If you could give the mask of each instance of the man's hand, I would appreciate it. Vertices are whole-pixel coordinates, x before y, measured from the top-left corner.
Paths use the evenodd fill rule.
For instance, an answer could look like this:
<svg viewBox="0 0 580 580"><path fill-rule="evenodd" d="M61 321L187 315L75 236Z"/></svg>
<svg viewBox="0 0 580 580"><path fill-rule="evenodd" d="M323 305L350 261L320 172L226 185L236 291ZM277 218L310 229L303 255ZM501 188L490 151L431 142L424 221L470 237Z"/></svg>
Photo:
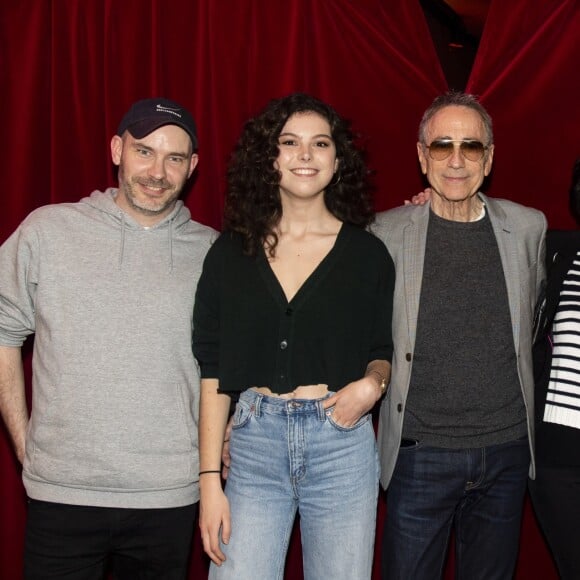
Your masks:
<svg viewBox="0 0 580 580"><path fill-rule="evenodd" d="M429 186L423 191L413 196L411 200L405 200L403 205L424 205L431 198L432 190Z"/></svg>
<svg viewBox="0 0 580 580"><path fill-rule="evenodd" d="M233 422L233 415L229 420L227 424L223 443L221 461L222 459L222 470L221 475L224 480L226 480L228 476L230 464L231 463L230 448L229 444L230 440Z"/></svg>

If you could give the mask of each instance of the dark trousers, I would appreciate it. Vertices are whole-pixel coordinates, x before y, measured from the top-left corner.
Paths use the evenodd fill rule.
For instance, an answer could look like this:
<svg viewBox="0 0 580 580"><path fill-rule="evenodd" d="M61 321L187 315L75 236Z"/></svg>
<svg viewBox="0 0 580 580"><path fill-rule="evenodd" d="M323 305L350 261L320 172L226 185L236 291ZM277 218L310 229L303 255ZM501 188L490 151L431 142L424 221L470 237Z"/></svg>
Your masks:
<svg viewBox="0 0 580 580"><path fill-rule="evenodd" d="M517 559L521 517L530 458L527 438L503 444L471 449L447 449L418 445L401 448L393 476L387 494L387 513L382 554L382 580L433 580L441 578L446 557L451 530L454 529L456 544L456 580L506 580L512 578Z"/></svg>
<svg viewBox="0 0 580 580"><path fill-rule="evenodd" d="M580 468L557 468L537 465L536 481L529 480L529 486L530 494L535 512L554 558L560 575L563 580L578 580L580 576ZM569 453L578 453L578 450L571 449Z"/></svg>
<svg viewBox="0 0 580 580"><path fill-rule="evenodd" d="M161 509L136 509L108 508L70 505L29 500L25 540L24 567L24 580L102 580L109 571L116 580L182 580L187 577L189 558L197 504L177 508Z"/></svg>

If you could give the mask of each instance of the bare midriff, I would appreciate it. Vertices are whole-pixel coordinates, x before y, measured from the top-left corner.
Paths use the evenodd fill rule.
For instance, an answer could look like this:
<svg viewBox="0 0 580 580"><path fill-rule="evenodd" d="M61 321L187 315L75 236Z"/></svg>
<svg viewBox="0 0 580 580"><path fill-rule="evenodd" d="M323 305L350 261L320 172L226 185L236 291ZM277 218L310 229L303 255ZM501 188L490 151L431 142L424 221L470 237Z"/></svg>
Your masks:
<svg viewBox="0 0 580 580"><path fill-rule="evenodd" d="M274 397L278 397L284 399L318 399L322 398L328 394L328 385L324 384L318 384L314 385L309 385L299 386L289 393L280 394L272 392L269 387L252 387L252 390L264 395Z"/></svg>

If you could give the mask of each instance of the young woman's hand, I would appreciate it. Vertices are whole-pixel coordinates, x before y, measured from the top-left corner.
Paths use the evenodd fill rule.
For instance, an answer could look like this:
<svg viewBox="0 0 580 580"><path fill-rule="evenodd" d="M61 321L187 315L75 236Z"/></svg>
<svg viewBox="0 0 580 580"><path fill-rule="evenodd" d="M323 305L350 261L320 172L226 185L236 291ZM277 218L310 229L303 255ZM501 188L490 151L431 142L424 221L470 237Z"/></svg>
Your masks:
<svg viewBox="0 0 580 580"><path fill-rule="evenodd" d="M332 413L333 421L339 425L348 428L354 426L364 414L370 411L380 396L377 387L377 383L372 377L366 376L359 380L350 383L323 401L323 407L327 409L334 407Z"/></svg>
<svg viewBox="0 0 580 580"><path fill-rule="evenodd" d="M200 476L200 511L199 524L204 550L214 563L219 566L224 562L226 558L220 547L220 532L222 543L228 544L230 537L231 527L229 503L223 491L219 473L208 473Z"/></svg>

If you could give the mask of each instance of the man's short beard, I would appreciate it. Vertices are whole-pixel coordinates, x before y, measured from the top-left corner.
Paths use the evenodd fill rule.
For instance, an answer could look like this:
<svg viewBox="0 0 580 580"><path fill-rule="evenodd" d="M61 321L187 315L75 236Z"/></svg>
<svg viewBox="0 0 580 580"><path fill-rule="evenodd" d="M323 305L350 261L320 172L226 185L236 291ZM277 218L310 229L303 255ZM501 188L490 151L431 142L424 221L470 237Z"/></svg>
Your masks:
<svg viewBox="0 0 580 580"><path fill-rule="evenodd" d="M146 216L156 216L166 211L170 207L175 204L176 201L179 196L179 192L175 196L170 198L160 206L152 208L142 206L137 204L135 195L134 194L134 183L144 183L138 181L130 182L126 180L122 180L121 186L124 190L126 199L131 208ZM157 184L150 181L149 185L160 186L166 185L163 181Z"/></svg>

